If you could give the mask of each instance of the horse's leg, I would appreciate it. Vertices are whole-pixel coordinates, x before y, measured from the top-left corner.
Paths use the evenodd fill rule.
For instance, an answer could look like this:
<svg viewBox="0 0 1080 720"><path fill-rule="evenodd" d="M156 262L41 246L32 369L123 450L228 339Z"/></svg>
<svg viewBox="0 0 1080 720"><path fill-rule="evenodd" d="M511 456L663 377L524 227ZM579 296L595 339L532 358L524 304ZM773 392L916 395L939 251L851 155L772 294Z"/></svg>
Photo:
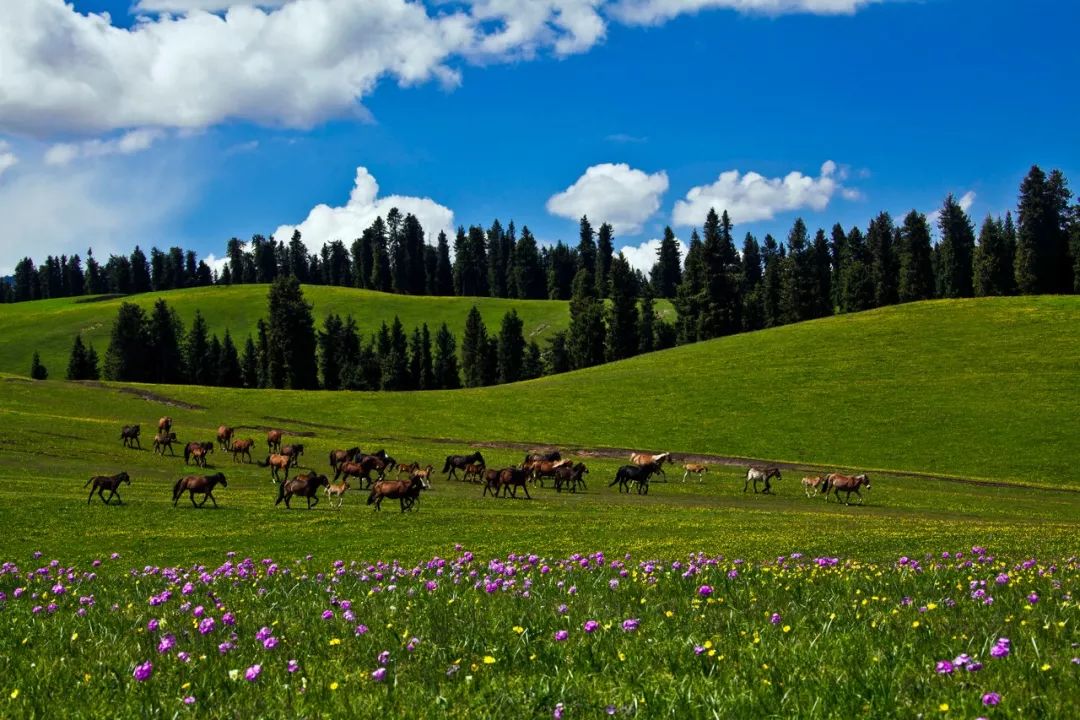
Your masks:
<svg viewBox="0 0 1080 720"><path fill-rule="evenodd" d="M526 498L530 500L531 500L531 497L528 491L527 485L523 484L522 484L521 488L522 487L525 493Z"/></svg>
<svg viewBox="0 0 1080 720"><path fill-rule="evenodd" d="M88 498L88 500L87 504L90 505L92 500L93 495L97 488L95 488L97 487L91 488Z"/></svg>
<svg viewBox="0 0 1080 720"><path fill-rule="evenodd" d="M212 494L212 491L208 491L207 494L207 498L209 498L212 502L215 509L219 509L215 499ZM203 504L205 504L206 499L204 499Z"/></svg>
<svg viewBox="0 0 1080 720"><path fill-rule="evenodd" d="M312 508L319 503L319 499L317 495L313 496L315 497L309 496L308 499L308 506L310 510Z"/></svg>
<svg viewBox="0 0 1080 720"><path fill-rule="evenodd" d="M748 487L750 480L749 475L744 483L744 493L747 492Z"/></svg>

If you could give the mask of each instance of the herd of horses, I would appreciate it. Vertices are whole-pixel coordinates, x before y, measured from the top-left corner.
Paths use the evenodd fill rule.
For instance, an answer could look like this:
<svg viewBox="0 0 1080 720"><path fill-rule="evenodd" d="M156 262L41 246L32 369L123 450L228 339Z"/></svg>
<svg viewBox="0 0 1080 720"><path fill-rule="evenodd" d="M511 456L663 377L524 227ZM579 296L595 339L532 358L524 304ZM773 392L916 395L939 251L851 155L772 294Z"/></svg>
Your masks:
<svg viewBox="0 0 1080 720"><path fill-rule="evenodd" d="M271 429L266 433L267 455L264 461L254 461L251 453L256 441L252 438L234 438L235 429L224 424L218 428L216 441L190 441L183 446L184 464L204 468L215 447L232 454L233 462L253 464L270 469L270 480L278 485L275 506L283 502L290 509L293 497L305 498L308 510L315 507L324 493L330 506L340 509L353 481L369 493L367 504L380 511L382 500L398 500L403 513L418 507L422 490L429 489L435 466L398 462L383 449L366 454L358 447L331 450L327 459L334 479L312 470L289 477L290 471L297 468L305 450L303 443L285 444L283 430ZM442 470L447 479L483 485L482 496L517 498L519 489L530 500L529 484L544 486L549 479L556 492L586 490L587 465L563 457L558 450L527 453L520 465L489 469L481 453L447 456ZM608 487L618 486L618 493L648 494L651 477L667 477L663 466L675 463L671 452L657 453L631 453L629 463L620 467ZM834 473L822 476L806 477L801 481L807 497L835 495L838 503L843 492L849 505L852 492L863 502L860 488L871 489L867 474L851 476ZM223 472L208 475L191 475L180 478L173 487L173 505L187 492L194 507L202 507L208 500L218 507L212 491L218 486L228 487ZM83 487L92 485L88 505L96 492L106 505L115 497L120 504L119 485L132 482L126 471L116 475L92 477ZM747 470L743 491L747 492L752 485L754 493L771 494L771 480L781 480L780 467L752 465ZM173 446L177 441L171 417L160 417L154 439L155 454L176 456ZM124 447L141 449L139 424L122 427L120 438ZM682 464L684 483L694 474L700 483L709 467L699 463ZM196 504L195 495L202 495L202 501Z"/></svg>

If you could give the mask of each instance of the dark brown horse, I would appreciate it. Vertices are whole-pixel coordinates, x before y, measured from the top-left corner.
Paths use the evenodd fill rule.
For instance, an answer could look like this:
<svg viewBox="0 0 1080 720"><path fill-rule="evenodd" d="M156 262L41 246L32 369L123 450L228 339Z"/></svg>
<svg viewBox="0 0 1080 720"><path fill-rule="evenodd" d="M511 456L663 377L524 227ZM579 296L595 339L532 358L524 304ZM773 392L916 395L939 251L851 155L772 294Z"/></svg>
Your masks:
<svg viewBox="0 0 1080 720"><path fill-rule="evenodd" d="M376 472L375 481L383 481L387 463L375 455L364 455L356 461L342 463L336 471L334 479L336 481L341 477L355 477L361 483L360 487L367 488L372 486L371 472Z"/></svg>
<svg viewBox="0 0 1080 720"><path fill-rule="evenodd" d="M516 493L518 488L524 490L526 499L532 499L528 491L527 483L529 476L528 471L518 468L504 468L499 472L498 485L503 497L505 497L509 494L516 499Z"/></svg>
<svg viewBox="0 0 1080 720"><path fill-rule="evenodd" d="M249 463L252 462L251 450L254 444L254 440L250 438L248 439L234 441L231 445L231 450L234 462L239 462L240 456L246 456Z"/></svg>
<svg viewBox="0 0 1080 720"><path fill-rule="evenodd" d="M332 450L329 454L329 462L331 469L336 470L341 463L349 461L353 461L361 454L361 450L358 446L348 449L338 449Z"/></svg>
<svg viewBox="0 0 1080 720"><path fill-rule="evenodd" d="M482 472L483 483L484 487L482 497L486 496L490 491L493 497L497 497L499 489L499 478L501 471L500 469L487 469Z"/></svg>
<svg viewBox="0 0 1080 720"><path fill-rule="evenodd" d="M472 482L477 483L481 482L482 478L486 473L484 465L479 463L473 463L466 465L463 469L462 482Z"/></svg>
<svg viewBox="0 0 1080 720"><path fill-rule="evenodd" d="M457 478L456 470L463 470L468 464L478 464L482 466L486 466L483 455L478 451L468 455L447 455L442 472L448 474L446 479Z"/></svg>
<svg viewBox="0 0 1080 720"><path fill-rule="evenodd" d="M170 455L176 456L171 444L177 440L176 433L171 431L166 433L158 433L154 439L154 452L164 455L165 449L169 449Z"/></svg>
<svg viewBox="0 0 1080 720"><path fill-rule="evenodd" d="M226 451L231 450L231 439L234 433L234 429L232 427L221 425L217 431L217 440L221 448Z"/></svg>
<svg viewBox="0 0 1080 720"><path fill-rule="evenodd" d="M634 464L622 466L617 472L615 479L608 487L618 484L620 493L631 491L630 486L636 483L638 487L638 494L648 494L649 480L651 475L662 472L660 464L655 461L641 465Z"/></svg>
<svg viewBox="0 0 1080 720"><path fill-rule="evenodd" d="M826 502L828 502L830 492L834 494L839 503L839 492L846 492L845 504L850 505L850 496L853 491L859 497L860 505L865 501L859 489L861 487L865 487L868 491L871 487L870 480L866 474L862 474L854 476L848 476L834 473L826 476L825 485Z"/></svg>
<svg viewBox="0 0 1080 720"><path fill-rule="evenodd" d="M284 500L286 507L290 509L290 500L294 496L306 497L308 510L312 508L319 503L318 492L320 487L325 487L329 485L329 479L324 475L318 475L313 470L306 474L297 476L280 484L278 497L275 503L275 507Z"/></svg>
<svg viewBox="0 0 1080 720"><path fill-rule="evenodd" d="M409 480L385 480L374 484L367 500L367 505L374 505L376 511L380 511L382 499L399 499L402 513L412 509L418 502L423 485L421 479L415 476Z"/></svg>
<svg viewBox="0 0 1080 720"><path fill-rule="evenodd" d="M535 481L539 480L541 487L544 487L543 479L547 477L554 477L558 469L564 467L568 467L572 465L572 461L568 459L554 460L556 461L544 460L535 460L523 467L528 473L531 480Z"/></svg>
<svg viewBox="0 0 1080 720"><path fill-rule="evenodd" d="M173 422L172 418L168 416L164 416L159 419L158 426L158 433L166 433L170 431L172 427Z"/></svg>
<svg viewBox="0 0 1080 720"><path fill-rule="evenodd" d="M535 451L534 451L526 455L524 461L523 459L522 467L526 467L537 461L557 461L562 459L561 453L557 450L545 452Z"/></svg>
<svg viewBox="0 0 1080 720"><path fill-rule="evenodd" d="M271 482L278 482L281 480L279 472L284 470L285 476L284 480L287 480L290 467L292 462L290 457L278 454L272 454L267 457L265 461L256 463L261 467L271 467Z"/></svg>
<svg viewBox="0 0 1080 720"><path fill-rule="evenodd" d="M746 480L744 483L744 493L752 480L755 494L758 493L758 481L764 481L764 488L762 492L766 494L771 493L771 486L770 479L775 477L778 481L782 479L780 469L776 467L750 466L747 471Z"/></svg>
<svg viewBox="0 0 1080 720"><path fill-rule="evenodd" d="M273 453L279 451L281 447L283 435L283 431L279 430L269 430L267 433L267 444L269 453Z"/></svg>
<svg viewBox="0 0 1080 720"><path fill-rule="evenodd" d="M213 489L219 484L223 487L228 487L224 474L220 472L210 476L186 476L179 479L174 486L173 495L175 508L179 499L185 491L189 493L193 507L202 507L209 498L217 509L216 499L212 495ZM201 503L196 504L194 498L197 493L204 496Z"/></svg>
<svg viewBox="0 0 1080 720"><path fill-rule="evenodd" d="M565 487L569 492L576 493L579 485L584 489L585 485L583 476L588 473L587 466L583 463L579 462L573 465L565 465L558 468L554 474L556 492L561 492Z"/></svg>
<svg viewBox="0 0 1080 720"><path fill-rule="evenodd" d="M120 437L124 447L133 447L137 446L141 451L141 443L139 439L140 433L140 425L136 424L137 425L131 425L123 426Z"/></svg>
<svg viewBox="0 0 1080 720"><path fill-rule="evenodd" d="M297 467L299 458L304 452L304 444L289 444L282 447L280 454L287 456L291 458L293 467Z"/></svg>
<svg viewBox="0 0 1080 720"><path fill-rule="evenodd" d="M184 454L185 464L189 464L189 461L194 460L196 466L202 467L206 468L206 456L214 451L214 441L207 441L205 442L189 442L185 447Z"/></svg>
<svg viewBox="0 0 1080 720"><path fill-rule="evenodd" d="M131 484L130 478L126 472L121 472L112 476L95 476L90 478L86 484L84 484L84 488L92 484L93 486L88 497L88 505L89 505L96 491L104 504L109 505L114 495L117 499L117 503L122 504L118 489L121 483ZM110 496L106 499L103 493L106 490L110 491Z"/></svg>

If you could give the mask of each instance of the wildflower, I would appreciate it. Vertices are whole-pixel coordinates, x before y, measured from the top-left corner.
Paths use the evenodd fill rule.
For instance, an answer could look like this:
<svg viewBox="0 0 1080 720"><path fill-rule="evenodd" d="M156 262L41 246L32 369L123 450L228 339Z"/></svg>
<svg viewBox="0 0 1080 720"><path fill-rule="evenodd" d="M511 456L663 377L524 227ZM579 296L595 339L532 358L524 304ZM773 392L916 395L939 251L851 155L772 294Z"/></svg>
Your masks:
<svg viewBox="0 0 1080 720"><path fill-rule="evenodd" d="M519 635L523 634L525 631L524 627L518 626L514 626L512 629L515 633Z"/></svg>
<svg viewBox="0 0 1080 720"><path fill-rule="evenodd" d="M299 668L298 662L294 659L292 659L287 662L286 666L286 670L290 673L295 673Z"/></svg>
<svg viewBox="0 0 1080 720"><path fill-rule="evenodd" d="M219 644L218 647L219 653L223 655L228 653L235 646L230 642L226 641Z"/></svg>
<svg viewBox="0 0 1080 720"><path fill-rule="evenodd" d="M561 642L567 639L569 634L567 630L562 629L555 632L554 637L555 642Z"/></svg>
<svg viewBox="0 0 1080 720"><path fill-rule="evenodd" d="M379 667L371 673L371 677L374 681L379 682L383 681L387 672L385 667Z"/></svg>
<svg viewBox="0 0 1080 720"><path fill-rule="evenodd" d="M963 667L967 665L971 662L971 658L966 654L961 654L955 658L952 662L957 667Z"/></svg>
<svg viewBox="0 0 1080 720"><path fill-rule="evenodd" d="M622 628L624 632L632 632L636 631L640 623L638 619L634 618L626 619L622 624Z"/></svg>
<svg viewBox="0 0 1080 720"><path fill-rule="evenodd" d="M341 643L341 639L339 638L333 638L329 640L329 645L333 646L340 645Z"/></svg>
<svg viewBox="0 0 1080 720"><path fill-rule="evenodd" d="M147 623L147 628L148 632L156 632L159 626L159 620L155 618L151 618Z"/></svg>
<svg viewBox="0 0 1080 720"><path fill-rule="evenodd" d="M565 615L568 611L568 606L565 604L560 604L557 608L557 612L561 615Z"/></svg>
<svg viewBox="0 0 1080 720"><path fill-rule="evenodd" d="M1027 596L1028 603L1032 605L1037 604L1039 600L1039 596L1033 592Z"/></svg>
<svg viewBox="0 0 1080 720"><path fill-rule="evenodd" d="M449 665L446 671L447 677L451 677L455 674L460 670L460 665L456 663Z"/></svg>
<svg viewBox="0 0 1080 720"><path fill-rule="evenodd" d="M966 668L968 672L978 672L984 667L982 663L975 661L977 662L972 662L967 665Z"/></svg>
<svg viewBox="0 0 1080 720"><path fill-rule="evenodd" d="M780 624L782 620L780 613L773 613L770 618L771 624L776 625Z"/></svg>
<svg viewBox="0 0 1080 720"><path fill-rule="evenodd" d="M700 645L695 645L693 650L695 654L696 655L700 655L706 652L706 648Z"/></svg>
<svg viewBox="0 0 1080 720"><path fill-rule="evenodd" d="M141 682L145 681L151 677L153 670L153 665L151 661L148 661L136 666L133 672L133 676L137 681Z"/></svg>
<svg viewBox="0 0 1080 720"><path fill-rule="evenodd" d="M11 700L16 700L20 693L19 689L13 689L9 696Z"/></svg>
<svg viewBox="0 0 1080 720"><path fill-rule="evenodd" d="M1001 701L1001 695L995 692L987 692L982 697L982 702L984 706L991 707L998 705Z"/></svg>
<svg viewBox="0 0 1080 720"><path fill-rule="evenodd" d="M564 710L564 706L562 702L557 703L553 711L553 718L556 720L560 720L563 716Z"/></svg>
<svg viewBox="0 0 1080 720"><path fill-rule="evenodd" d="M999 585L1005 585L1009 583L1010 578L1008 574L1004 573L1000 573L995 579L995 582Z"/></svg>
<svg viewBox="0 0 1080 720"><path fill-rule="evenodd" d="M707 597L711 596L713 592L713 588L708 585L703 585L698 588L698 595L702 597Z"/></svg>
<svg viewBox="0 0 1080 720"><path fill-rule="evenodd" d="M338 689L339 685L338 681L334 681L330 683L329 688L331 691L335 691Z"/></svg>
<svg viewBox="0 0 1080 720"><path fill-rule="evenodd" d="M159 653L163 654L169 652L175 645L175 636L171 634L165 634L158 644L157 649Z"/></svg>
<svg viewBox="0 0 1080 720"><path fill-rule="evenodd" d="M255 635L256 640L260 641L264 640L272 634L270 627L263 626Z"/></svg>
<svg viewBox="0 0 1080 720"><path fill-rule="evenodd" d="M1008 638L1000 638L995 644L989 654L996 659L1007 657L1010 653L1010 646Z"/></svg>
<svg viewBox="0 0 1080 720"><path fill-rule="evenodd" d="M483 663L487 665L493 664L497 661L496 660L493 656L487 655L483 657Z"/></svg>
<svg viewBox="0 0 1080 720"><path fill-rule="evenodd" d="M1048 663L1044 663L1040 668L1040 670L1044 672L1050 670L1052 666Z"/></svg>
<svg viewBox="0 0 1080 720"><path fill-rule="evenodd" d="M333 618L333 612L330 610L325 610L322 614L322 619L325 620L329 620Z"/></svg>
<svg viewBox="0 0 1080 720"><path fill-rule="evenodd" d="M199 622L198 630L201 635L206 635L213 631L215 624L213 617L207 617Z"/></svg>
<svg viewBox="0 0 1080 720"><path fill-rule="evenodd" d="M727 577L730 579L735 579L737 578L739 574L737 570L736 569L732 569L727 573Z"/></svg>
<svg viewBox="0 0 1080 720"><path fill-rule="evenodd" d="M614 579L609 580L609 588L612 590L616 590L619 586L619 582L618 580L613 578Z"/></svg>
<svg viewBox="0 0 1080 720"><path fill-rule="evenodd" d="M608 705L605 709L605 713L610 716L615 714L616 712L616 707L613 705Z"/></svg>
<svg viewBox="0 0 1080 720"><path fill-rule="evenodd" d="M791 626L789 625L784 625L782 629L784 633L789 633L791 630Z"/></svg>
<svg viewBox="0 0 1080 720"><path fill-rule="evenodd" d="M271 636L264 640L263 643L265 649L270 650L274 649L279 643L278 637Z"/></svg>
<svg viewBox="0 0 1080 720"><path fill-rule="evenodd" d="M585 632L590 634L594 632L599 628L599 622L590 619L584 623L583 628Z"/></svg>
<svg viewBox="0 0 1080 720"><path fill-rule="evenodd" d="M234 614L230 612L225 612L227 613L223 614L221 619L224 624L228 626L231 626L235 625L235 618Z"/></svg>
<svg viewBox="0 0 1080 720"><path fill-rule="evenodd" d="M936 665L936 670L937 674L946 675L952 674L954 671L954 665L950 662L946 660L941 660Z"/></svg>
<svg viewBox="0 0 1080 720"><path fill-rule="evenodd" d="M190 661L190 655L186 652L182 651L177 654L177 658L182 662L186 663Z"/></svg>
<svg viewBox="0 0 1080 720"><path fill-rule="evenodd" d="M262 671L261 664L255 664L246 669L244 677L249 682L255 682L258 678Z"/></svg>
<svg viewBox="0 0 1080 720"><path fill-rule="evenodd" d="M196 698L193 696L187 696L183 699L183 703L186 705L192 705L196 702Z"/></svg>
<svg viewBox="0 0 1080 720"><path fill-rule="evenodd" d="M941 703L939 706L939 711L943 713L945 713L949 711L950 707L947 703Z"/></svg>
<svg viewBox="0 0 1080 720"><path fill-rule="evenodd" d="M363 624L356 625L355 632L355 636L362 636L368 632L367 626Z"/></svg>

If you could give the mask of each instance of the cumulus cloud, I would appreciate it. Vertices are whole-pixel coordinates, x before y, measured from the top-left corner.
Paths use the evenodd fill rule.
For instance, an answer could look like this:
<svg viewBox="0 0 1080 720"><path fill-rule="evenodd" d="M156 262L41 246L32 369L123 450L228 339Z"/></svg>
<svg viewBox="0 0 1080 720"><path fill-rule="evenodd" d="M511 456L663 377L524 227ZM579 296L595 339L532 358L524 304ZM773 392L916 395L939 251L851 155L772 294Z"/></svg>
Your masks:
<svg viewBox="0 0 1080 720"><path fill-rule="evenodd" d="M363 166L357 168L354 186L345 206L336 207L320 204L312 209L305 220L297 225L283 225L276 230L273 237L287 242L295 229L299 229L306 246L313 252L318 251L325 243L335 240L341 240L347 244L362 234L378 216L385 217L391 208L397 207L403 215L414 214L424 228L427 241L432 244L440 231L451 234L454 224L454 214L450 209L428 198L393 195L378 198L379 187L375 179Z"/></svg>
<svg viewBox="0 0 1080 720"><path fill-rule="evenodd" d="M118 154L126 155L145 151L164 136L164 132L156 129L138 129L127 132L115 139L105 140L94 139L77 143L65 143L55 144L46 151L44 158L47 165L65 165L79 158L92 158Z"/></svg>
<svg viewBox="0 0 1080 720"><path fill-rule="evenodd" d="M9 144L6 141L0 140L0 175L18 163L18 158L11 149Z"/></svg>
<svg viewBox="0 0 1080 720"><path fill-rule="evenodd" d="M628 245L621 248L620 252L632 267L641 271L647 275L657 260L657 253L662 242L660 238L654 238L636 246ZM685 258L688 247L676 236L676 241L679 247L680 257Z"/></svg>
<svg viewBox="0 0 1080 720"><path fill-rule="evenodd" d="M616 233L634 234L640 231L643 223L659 209L661 198L669 186L667 174L663 171L652 174L633 168L624 163L616 164L606 163L589 167L581 177L567 189L550 197L546 206L551 214L575 220L587 214L595 222L609 222Z"/></svg>
<svg viewBox="0 0 1080 720"><path fill-rule="evenodd" d="M793 13L822 14L826 15L851 14L865 6L886 0L615 0L609 13L618 19L631 24L658 24L683 14L694 13L710 9L730 9L749 14L779 15Z"/></svg>
<svg viewBox="0 0 1080 720"><path fill-rule="evenodd" d="M977 196L974 191L968 191L959 198L956 201L964 212L968 213L974 202ZM931 228L936 228L941 212L939 208L927 214L927 220Z"/></svg>
<svg viewBox="0 0 1080 720"><path fill-rule="evenodd" d="M219 257L212 253L201 259L204 263L220 276L223 272L229 260L227 256Z"/></svg>
<svg viewBox="0 0 1080 720"><path fill-rule="evenodd" d="M724 171L714 183L692 188L683 200L675 202L673 218L676 225L687 226L701 224L711 208L719 212L727 210L734 223L742 223L771 219L778 213L808 208L818 212L825 209L834 195L839 192L850 199L850 195L840 182L845 173L831 160L824 163L817 178L794 171L781 178L767 178L755 172L742 173L737 170Z"/></svg>
<svg viewBox="0 0 1080 720"><path fill-rule="evenodd" d="M285 4L290 0L139 0L134 6L135 11L141 13L168 13L181 14L199 10L211 12L219 12L235 6L254 6L266 8L276 8Z"/></svg>

